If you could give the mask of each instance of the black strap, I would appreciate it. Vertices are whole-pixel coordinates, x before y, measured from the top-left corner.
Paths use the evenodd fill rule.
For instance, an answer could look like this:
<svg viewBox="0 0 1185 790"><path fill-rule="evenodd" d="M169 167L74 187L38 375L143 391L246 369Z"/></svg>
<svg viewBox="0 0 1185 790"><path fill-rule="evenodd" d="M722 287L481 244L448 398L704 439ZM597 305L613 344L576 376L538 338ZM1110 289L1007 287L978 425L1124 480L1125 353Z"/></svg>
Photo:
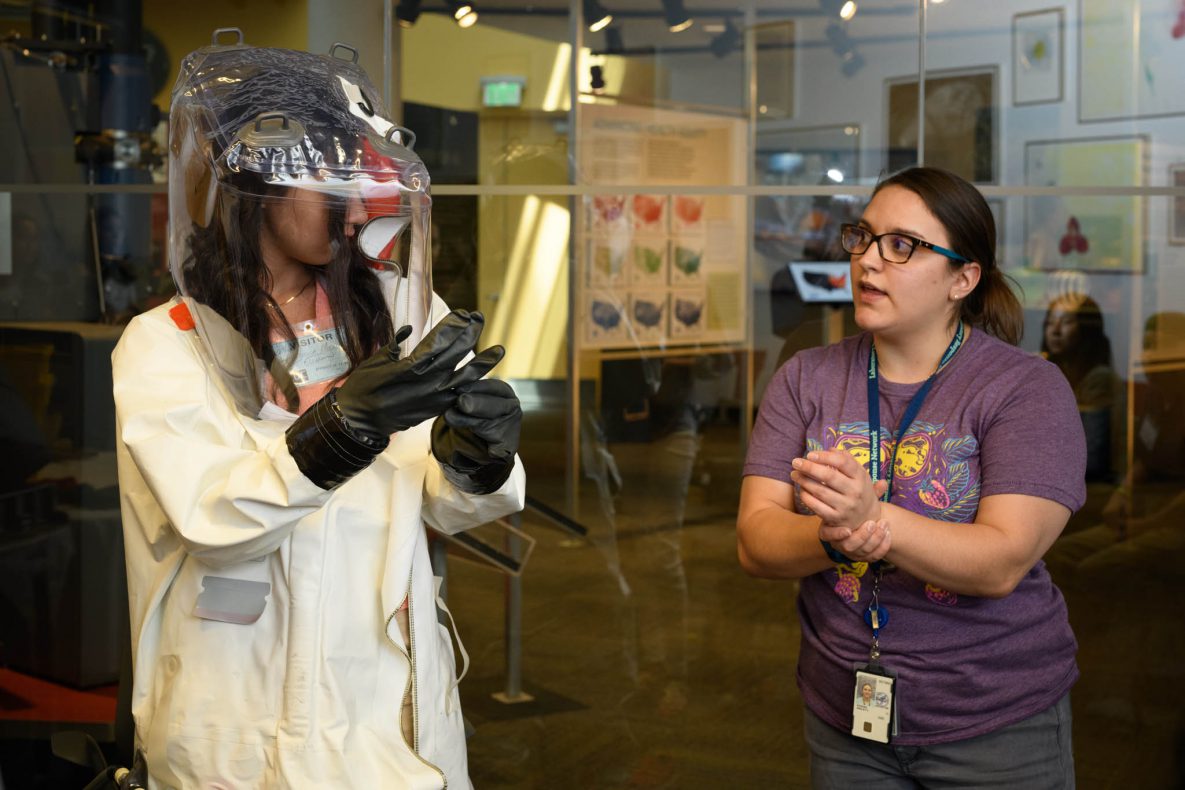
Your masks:
<svg viewBox="0 0 1185 790"><path fill-rule="evenodd" d="M346 420L337 403L335 389L322 398L295 421L286 432L287 447L303 474L321 488L331 491L367 467L389 444L389 437L376 437L353 428Z"/></svg>

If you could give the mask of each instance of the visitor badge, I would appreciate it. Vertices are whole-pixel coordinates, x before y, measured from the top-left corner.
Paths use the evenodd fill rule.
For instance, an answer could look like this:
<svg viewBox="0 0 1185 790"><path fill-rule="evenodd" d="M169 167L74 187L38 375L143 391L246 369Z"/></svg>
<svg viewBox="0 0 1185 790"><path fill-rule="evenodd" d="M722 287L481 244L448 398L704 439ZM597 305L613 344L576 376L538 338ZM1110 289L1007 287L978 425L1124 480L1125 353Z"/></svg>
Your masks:
<svg viewBox="0 0 1185 790"><path fill-rule="evenodd" d="M339 341L336 328L318 329L311 321L291 326L296 334L295 340L278 341L272 344L273 351L278 359L284 362L296 386L300 387L334 380L346 374L350 367L350 361Z"/></svg>

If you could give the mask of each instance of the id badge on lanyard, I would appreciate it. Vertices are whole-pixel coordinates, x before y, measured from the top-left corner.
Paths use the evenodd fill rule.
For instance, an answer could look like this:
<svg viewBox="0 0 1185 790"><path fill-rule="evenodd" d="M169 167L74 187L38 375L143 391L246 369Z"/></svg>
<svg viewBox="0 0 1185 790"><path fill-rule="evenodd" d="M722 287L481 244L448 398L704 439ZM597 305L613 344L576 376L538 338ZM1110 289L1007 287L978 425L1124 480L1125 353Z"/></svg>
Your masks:
<svg viewBox="0 0 1185 790"><path fill-rule="evenodd" d="M869 660L866 665L856 667L852 735L886 744L897 731L896 706L896 675L880 663L879 632L889 621L889 611L879 603L879 588L884 568L884 562L877 562L874 567L873 585L869 603L864 613L864 620L873 633Z"/></svg>
<svg viewBox="0 0 1185 790"><path fill-rule="evenodd" d="M852 735L886 744L897 731L897 675L880 663L879 633L889 622L889 611L879 602L879 589L886 562L873 562L873 580L871 596L863 618L872 632L869 663L856 667ZM887 486L882 501L890 501L896 454L902 440L915 419L938 374L947 364L964 341L964 329L961 320L954 336L935 370L911 399L902 418L884 476ZM869 474L874 483L881 477L878 369L875 345L870 350L868 369L868 400L870 455Z"/></svg>
<svg viewBox="0 0 1185 790"><path fill-rule="evenodd" d="M336 327L319 328L311 321L291 326L296 339L275 342L271 345L277 358L286 362L295 385L301 387L333 380L348 372L350 362L338 338Z"/></svg>

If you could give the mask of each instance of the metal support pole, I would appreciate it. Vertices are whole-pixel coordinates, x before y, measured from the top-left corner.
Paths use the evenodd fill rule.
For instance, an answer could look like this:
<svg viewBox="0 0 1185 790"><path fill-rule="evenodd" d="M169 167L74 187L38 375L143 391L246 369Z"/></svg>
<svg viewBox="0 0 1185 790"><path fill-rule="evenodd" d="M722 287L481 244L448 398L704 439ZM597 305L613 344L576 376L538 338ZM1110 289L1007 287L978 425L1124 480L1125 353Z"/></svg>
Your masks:
<svg viewBox="0 0 1185 790"><path fill-rule="evenodd" d="M565 466L566 512L580 518L580 471L581 379L579 341L577 322L579 313L578 294L580 271L583 258L579 253L578 239L582 231L583 201L573 194L568 200L569 214L567 321L567 336L566 353L568 386L566 400L565 447L567 452ZM577 167L583 141L579 132L579 89L578 70L580 66L583 41L582 21L583 15L581 4L576 0L569 0L569 40L572 46L568 79L570 99L568 117L568 182L574 186L583 178Z"/></svg>
<svg viewBox="0 0 1185 790"><path fill-rule="evenodd" d="M392 108L392 73L393 51L392 41L393 31L393 4L396 0L383 0L383 96L384 106L397 118L401 117Z"/></svg>
<svg viewBox="0 0 1185 790"><path fill-rule="evenodd" d="M919 71L918 94L918 127L917 162L919 166L925 166L925 120L926 58L927 11L930 0L920 0L919 13Z"/></svg>
<svg viewBox="0 0 1185 790"><path fill-rule="evenodd" d="M441 579L441 584L439 593L440 599L447 604L448 596L448 544L446 540L438 538L430 543L430 562L433 574Z"/></svg>
<svg viewBox="0 0 1185 790"><path fill-rule="evenodd" d="M521 575L506 574L505 629L506 682L505 690L492 695L494 699L505 704L513 704L533 701L533 697L522 690L522 588ZM516 560L520 559L521 549L521 539L508 529L505 533L505 546L507 555ZM520 512L510 517L515 529L521 529L522 516Z"/></svg>

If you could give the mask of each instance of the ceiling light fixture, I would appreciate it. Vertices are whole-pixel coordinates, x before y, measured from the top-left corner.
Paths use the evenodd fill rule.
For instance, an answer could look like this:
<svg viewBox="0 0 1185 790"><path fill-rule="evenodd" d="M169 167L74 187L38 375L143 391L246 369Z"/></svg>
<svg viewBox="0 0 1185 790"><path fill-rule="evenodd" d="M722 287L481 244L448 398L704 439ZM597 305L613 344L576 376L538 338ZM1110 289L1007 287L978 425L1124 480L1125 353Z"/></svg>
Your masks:
<svg viewBox="0 0 1185 790"><path fill-rule="evenodd" d="M741 39L741 34L739 30L733 26L730 19L725 18L723 31L711 39L709 43L709 47L715 56L719 58L724 58L739 46Z"/></svg>
<svg viewBox="0 0 1185 790"><path fill-rule="evenodd" d="M400 26L408 29L413 26L417 20L420 14L420 10L421 0L399 0L394 12Z"/></svg>
<svg viewBox="0 0 1185 790"><path fill-rule="evenodd" d="M605 48L606 54L624 54L624 48L623 35L620 27L609 27L604 30L605 40Z"/></svg>
<svg viewBox="0 0 1185 790"><path fill-rule="evenodd" d="M605 28L613 21L613 17L598 0L584 0L583 8L584 10L584 19L590 32L597 32Z"/></svg>
<svg viewBox="0 0 1185 790"><path fill-rule="evenodd" d="M665 20L671 33L676 33L685 30L692 26L693 20L688 14L684 6L683 0L662 0L662 4L664 13Z"/></svg>
<svg viewBox="0 0 1185 790"><path fill-rule="evenodd" d="M472 26L477 22L478 16L475 4L466 0L450 0L450 4L454 19L461 28L467 28Z"/></svg>
<svg viewBox="0 0 1185 790"><path fill-rule="evenodd" d="M838 22L831 22L825 30L825 35L834 53L841 59L841 70L844 75L850 77L862 69L866 62L863 56L857 52L854 43L843 25Z"/></svg>
<svg viewBox="0 0 1185 790"><path fill-rule="evenodd" d="M853 0L846 0L839 11L840 18L846 21L851 20L855 15L857 11L857 3Z"/></svg>
<svg viewBox="0 0 1185 790"><path fill-rule="evenodd" d="M845 76L850 77L854 76L866 63L864 57L859 53L854 50L844 55L841 59L841 71Z"/></svg>

